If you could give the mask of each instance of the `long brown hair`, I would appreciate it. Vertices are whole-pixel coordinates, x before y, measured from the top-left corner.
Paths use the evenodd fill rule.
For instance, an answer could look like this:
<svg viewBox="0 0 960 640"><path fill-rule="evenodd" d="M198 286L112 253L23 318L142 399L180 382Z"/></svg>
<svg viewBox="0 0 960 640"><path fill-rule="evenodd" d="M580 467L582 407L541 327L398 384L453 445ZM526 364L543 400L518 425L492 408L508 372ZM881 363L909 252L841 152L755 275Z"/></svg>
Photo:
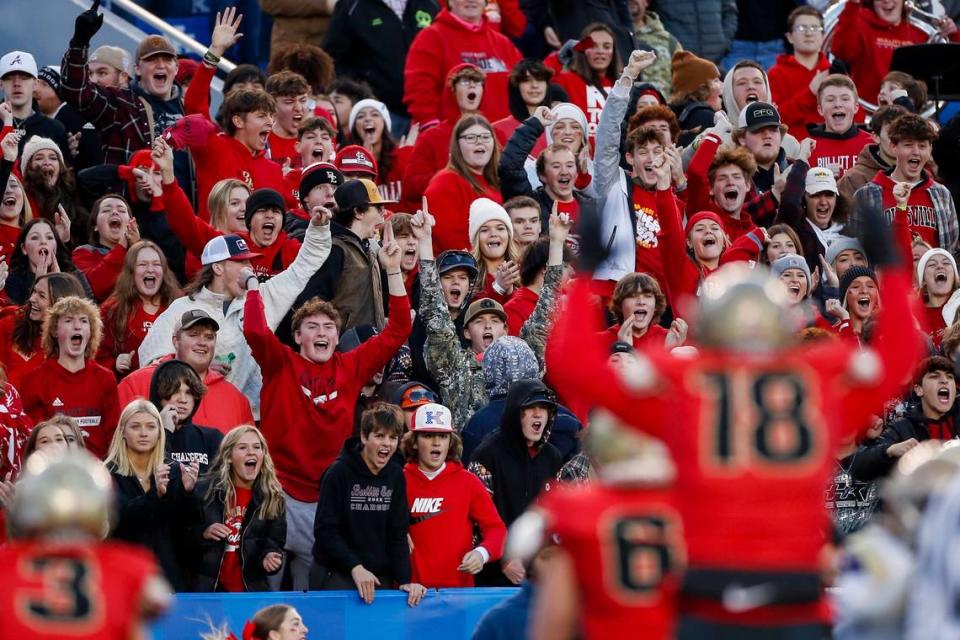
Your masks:
<svg viewBox="0 0 960 640"><path fill-rule="evenodd" d="M12 332L12 340L14 348L22 355L32 355L34 351L34 345L42 330L43 321L34 321L30 319L29 314L30 303L28 298L19 311ZM43 275L36 278L33 285L33 289L41 282L46 281L49 292L49 306L53 306L59 299L69 296L76 296L81 297L86 295L82 285L76 277L70 273L56 272Z"/></svg>
<svg viewBox="0 0 960 640"><path fill-rule="evenodd" d="M617 47L616 34L608 25L600 22L595 22L588 25L581 31L580 40L587 38L591 33L600 31L607 33L613 40L612 58L603 76L599 76L595 70L590 67L585 52L574 51L568 69L578 75L589 85L601 87L603 77L615 82L623 71L623 64Z"/></svg>
<svg viewBox="0 0 960 640"><path fill-rule="evenodd" d="M493 150L490 158L482 173L484 179L492 188L499 189L500 183L498 173L498 167L500 156L499 143L491 124L483 115L472 114L462 116L456 124L451 136L450 147L450 157L447 168L453 170L467 180L476 193L483 193L483 189L467 163L461 151L459 141L464 131L475 125L481 126L488 130L492 138Z"/></svg>
<svg viewBox="0 0 960 640"><path fill-rule="evenodd" d="M261 469L254 482L253 489L262 499L257 516L265 520L277 519L285 514L285 503L282 486L277 478L274 464L268 450L267 442L258 428L250 424L237 426L227 433L222 441L218 452L208 471L208 476L211 480L205 499L209 502L215 500L217 494L222 494L225 512L229 512L236 505L236 491L233 480L231 459L233 451L242 436L253 432L258 437L263 453L263 459Z"/></svg>
<svg viewBox="0 0 960 640"><path fill-rule="evenodd" d="M143 249L154 249L159 256L162 268L161 284L158 293L160 308L165 309L180 294L179 287L162 250L151 240L140 240L127 250L121 273L118 278L113 292L103 305L106 310L105 317L105 330L111 332L118 345L126 334L128 320L140 298L140 294L136 287L134 273L139 254Z"/></svg>

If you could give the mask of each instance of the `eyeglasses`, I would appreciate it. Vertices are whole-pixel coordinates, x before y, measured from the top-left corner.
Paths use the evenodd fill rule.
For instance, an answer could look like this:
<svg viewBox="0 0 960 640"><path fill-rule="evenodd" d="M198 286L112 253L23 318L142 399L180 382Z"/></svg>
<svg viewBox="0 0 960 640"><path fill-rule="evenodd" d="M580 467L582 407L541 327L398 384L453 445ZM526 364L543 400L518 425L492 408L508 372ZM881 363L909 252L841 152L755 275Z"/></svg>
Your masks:
<svg viewBox="0 0 960 640"><path fill-rule="evenodd" d="M481 142L485 143L490 142L494 139L491 133L483 133L481 134L467 134L459 136L459 139L465 141L469 144L476 144L477 142Z"/></svg>
<svg viewBox="0 0 960 640"><path fill-rule="evenodd" d="M793 31L799 33L821 33L824 31L824 27L821 25L796 25L793 27Z"/></svg>

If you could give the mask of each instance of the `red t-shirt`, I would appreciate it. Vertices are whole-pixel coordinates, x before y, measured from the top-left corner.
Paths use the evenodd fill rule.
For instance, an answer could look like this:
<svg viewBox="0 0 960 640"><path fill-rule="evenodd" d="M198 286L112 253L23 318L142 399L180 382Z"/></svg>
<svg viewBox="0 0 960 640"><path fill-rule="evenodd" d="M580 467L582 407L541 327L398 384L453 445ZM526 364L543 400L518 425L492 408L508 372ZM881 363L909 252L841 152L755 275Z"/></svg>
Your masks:
<svg viewBox="0 0 960 640"><path fill-rule="evenodd" d="M673 638L679 583L678 571L683 542L681 519L674 506L672 493L665 488L598 484L591 486L567 486L541 495L539 506L547 514L547 531L559 537L559 546L571 556L575 571L583 637L587 639L635 637L656 640Z"/></svg>
<svg viewBox="0 0 960 640"><path fill-rule="evenodd" d="M17 240L21 231L20 227L13 226L6 224L0 224L0 262L4 262L8 263L14 251Z"/></svg>
<svg viewBox="0 0 960 640"><path fill-rule="evenodd" d="M232 592L245 592L245 588L242 571L240 542L244 519L252 494L252 490L247 488L235 487L236 495L236 505L225 514L224 523L231 531L226 540L219 576L218 585L223 591Z"/></svg>
<svg viewBox="0 0 960 640"><path fill-rule="evenodd" d="M21 312L17 311L0 319L0 364L2 364L8 380L12 384L19 390L23 389L22 382L25 375L42 364L44 360L44 356L41 344L41 337L38 333L29 353L22 353L13 342L13 331Z"/></svg>
<svg viewBox="0 0 960 640"><path fill-rule="evenodd" d="M939 346L943 337L943 331L947 326L942 314L943 306L933 307L923 305L923 313L917 318L920 324L922 329L933 341L936 346Z"/></svg>
<svg viewBox="0 0 960 640"><path fill-rule="evenodd" d="M650 191L635 183L632 186L632 199L636 221L636 256L635 271L639 273L647 273L657 279L662 289L666 290L666 281L660 246L661 226L660 217L656 203L656 191Z"/></svg>
<svg viewBox="0 0 960 640"><path fill-rule="evenodd" d="M157 613L160 605L155 595L160 573L151 553L147 550L120 542L85 542L81 544L30 541L12 543L0 549L0 565L5 568L4 580L0 580L0 638L29 638L33 640L128 640L140 628L146 608L151 615Z"/></svg>
<svg viewBox="0 0 960 640"><path fill-rule="evenodd" d="M872 137L868 132L857 127L841 135L831 134L821 127L817 127L809 134L816 142L816 147L811 154L809 161L810 167L822 167L830 169L839 168L839 174L835 179L840 180L846 171L853 167L863 147L872 143Z"/></svg>
<svg viewBox="0 0 960 640"><path fill-rule="evenodd" d="M300 165L300 156L295 147L298 138L288 138L282 137L271 130L268 139L269 158L282 166L289 159L292 167L296 167Z"/></svg>

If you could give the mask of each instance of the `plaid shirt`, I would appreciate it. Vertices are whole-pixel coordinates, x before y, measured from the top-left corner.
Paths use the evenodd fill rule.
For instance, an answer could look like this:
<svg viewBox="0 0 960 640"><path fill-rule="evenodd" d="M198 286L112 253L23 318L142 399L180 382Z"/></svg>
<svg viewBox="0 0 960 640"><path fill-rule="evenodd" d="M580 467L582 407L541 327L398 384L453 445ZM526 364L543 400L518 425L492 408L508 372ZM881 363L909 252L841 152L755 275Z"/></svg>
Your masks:
<svg viewBox="0 0 960 640"><path fill-rule="evenodd" d="M100 133L104 152L104 163L118 165L125 164L134 152L150 145L152 137L146 111L140 98L130 89L99 86L90 82L86 76L87 48L70 47L64 56L61 68L61 95L63 100L79 109L82 115L97 128Z"/></svg>

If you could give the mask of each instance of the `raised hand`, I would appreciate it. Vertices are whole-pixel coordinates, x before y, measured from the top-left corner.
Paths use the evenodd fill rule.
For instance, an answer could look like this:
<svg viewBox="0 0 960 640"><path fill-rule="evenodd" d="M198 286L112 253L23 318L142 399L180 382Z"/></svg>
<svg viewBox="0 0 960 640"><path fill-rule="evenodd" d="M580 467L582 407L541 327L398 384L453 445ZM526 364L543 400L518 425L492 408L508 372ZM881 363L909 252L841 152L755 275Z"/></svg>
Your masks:
<svg viewBox="0 0 960 640"><path fill-rule="evenodd" d="M837 273L833 268L829 262L827 262L823 254L819 255L820 267L822 268L822 272L827 285L835 288L839 287L839 279Z"/></svg>
<svg viewBox="0 0 960 640"><path fill-rule="evenodd" d="M399 245L395 240L394 237L392 224L386 223L383 228L383 245L379 252L379 260L388 275L399 272L402 258L402 251Z"/></svg>
<svg viewBox="0 0 960 640"><path fill-rule="evenodd" d="M840 300L832 298L825 301L825 309L826 313L840 320L847 320L850 316L848 311L844 309Z"/></svg>
<svg viewBox="0 0 960 640"><path fill-rule="evenodd" d="M519 281L520 267L511 260L507 260L500 263L495 274L495 281L498 287L507 295L511 295L516 285Z"/></svg>
<svg viewBox="0 0 960 640"><path fill-rule="evenodd" d="M644 70L653 64L656 60L656 53L652 51L642 50L634 50L631 54L629 59L624 69L623 74L627 76L632 80L636 80Z"/></svg>
<svg viewBox="0 0 960 640"><path fill-rule="evenodd" d="M733 125L730 122L725 112L721 110L714 113L714 126L706 132L713 133L721 139L722 144L732 144Z"/></svg>
<svg viewBox="0 0 960 640"><path fill-rule="evenodd" d="M564 243L572 226L572 222L568 213L558 213L558 204L554 200L552 211L548 225L548 232L551 243L555 242Z"/></svg>
<svg viewBox="0 0 960 640"><path fill-rule="evenodd" d="M401 147L414 146L418 138L420 125L417 123L413 123L406 134L402 136L398 146Z"/></svg>
<svg viewBox="0 0 960 640"><path fill-rule="evenodd" d="M672 323L664 342L664 346L668 349L672 349L680 346L685 342L688 331L688 324L681 318L675 318Z"/></svg>
<svg viewBox="0 0 960 640"><path fill-rule="evenodd" d="M78 47L83 47L88 45L93 37L99 30L103 24L104 16L98 12L100 4L100 0L94 0L91 8L85 11L78 16L75 21L75 29L71 40L71 44Z"/></svg>
<svg viewBox="0 0 960 640"><path fill-rule="evenodd" d="M653 168L657 181L657 190L663 191L669 189L671 185L673 169L668 156L664 155L661 159L660 163L654 166Z"/></svg>
<svg viewBox="0 0 960 640"><path fill-rule="evenodd" d="M243 37L243 33L237 33L243 17L243 15L237 13L236 7L227 7L222 14L219 12L217 13L211 37L211 43L209 47L210 52L218 57L222 57L227 50L235 44Z"/></svg>
<svg viewBox="0 0 960 640"><path fill-rule="evenodd" d="M810 156L811 156L816 147L816 140L812 138L806 138L801 143L799 152L796 159L804 162L809 165Z"/></svg>
<svg viewBox="0 0 960 640"><path fill-rule="evenodd" d="M19 150L19 143L24 133L24 130L14 130L6 135L0 143L0 149L2 149L3 158L9 162L15 162L18 156ZM10 107L5 103L0 103L0 112L2 112L4 106Z"/></svg>
<svg viewBox="0 0 960 640"><path fill-rule="evenodd" d="M899 208L906 208L912 189L912 185L908 182L896 182L892 190L892 193L896 201Z"/></svg>
<svg viewBox="0 0 960 640"><path fill-rule="evenodd" d="M830 69L826 69L818 72L814 75L810 82L808 86L810 91L815 95L817 95L819 91L819 88L822 83L830 73Z"/></svg>
<svg viewBox="0 0 960 640"><path fill-rule="evenodd" d="M617 335L619 341L632 345L633 328L635 323L636 316L632 315L624 318Z"/></svg>
<svg viewBox="0 0 960 640"><path fill-rule="evenodd" d="M154 141L151 151L151 158L156 166L161 172L163 184L171 184L175 180L173 151L169 144L161 137L157 137Z"/></svg>
<svg viewBox="0 0 960 640"><path fill-rule="evenodd" d="M259 286L259 280L254 271L249 267L243 267L238 276L238 281L242 290L258 290Z"/></svg>
<svg viewBox="0 0 960 640"><path fill-rule="evenodd" d="M121 242L124 246L128 248L134 245L135 243L140 241L141 237L136 219L134 218L130 218L127 224L124 235Z"/></svg>
<svg viewBox="0 0 960 640"><path fill-rule="evenodd" d="M60 240L64 244L70 243L71 235L71 228L72 222L64 209L62 204L60 204L54 216L54 230Z"/></svg>
<svg viewBox="0 0 960 640"><path fill-rule="evenodd" d="M81 137L81 133L82 132L78 131L67 136L70 155L74 157L78 156Z"/></svg>
<svg viewBox="0 0 960 640"><path fill-rule="evenodd" d="M554 121L555 117L554 113L549 107L543 106L538 106L533 115L545 128L549 126Z"/></svg>
<svg viewBox="0 0 960 640"><path fill-rule="evenodd" d="M324 226L328 224L332 218L332 212L327 208L321 205L317 205L311 209L311 224L318 226Z"/></svg>

